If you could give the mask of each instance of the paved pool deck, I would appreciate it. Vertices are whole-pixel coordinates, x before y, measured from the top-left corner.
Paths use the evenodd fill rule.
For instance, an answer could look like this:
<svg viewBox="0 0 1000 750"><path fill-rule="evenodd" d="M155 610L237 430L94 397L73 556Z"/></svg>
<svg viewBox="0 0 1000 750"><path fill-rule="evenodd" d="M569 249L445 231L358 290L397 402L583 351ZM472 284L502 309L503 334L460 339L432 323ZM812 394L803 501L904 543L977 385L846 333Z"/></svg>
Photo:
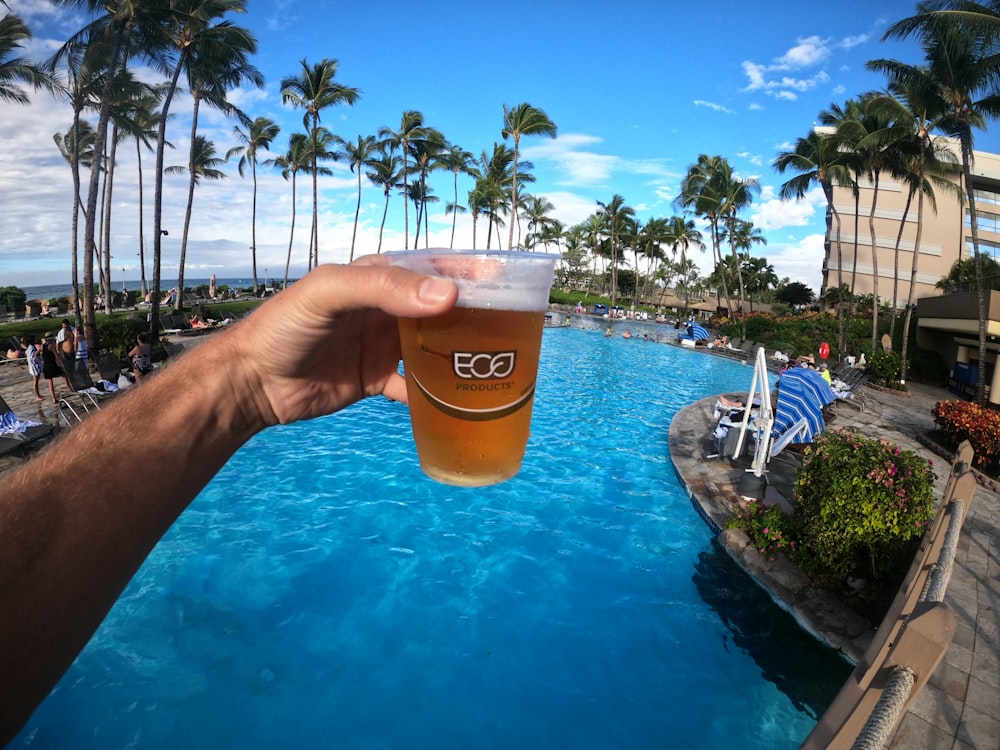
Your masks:
<svg viewBox="0 0 1000 750"><path fill-rule="evenodd" d="M911 750L1000 750L1000 507L1000 494L980 484L964 524L953 574L944 600L957 617L958 628L944 658L899 724L887 747ZM693 503L713 528L724 527L745 469L725 461L704 458L713 451L708 437L714 425L712 414L715 397L686 406L672 421L669 437L670 453L678 474L691 493ZM930 411L936 401L954 398L942 388L912 384L909 397L867 388L864 393L868 408L863 411L841 404L831 426L850 429L871 437L886 438L933 461L936 474L936 497L941 498L951 461L938 455L921 440L935 427ZM862 653L867 641L849 612L824 599L806 598L782 604L819 636L833 643L851 657ZM771 594L781 600L788 578L769 570L766 578L777 582ZM769 491L787 492L789 477L776 476ZM734 383L733 393L749 387L749 375L745 384ZM726 546L723 534L719 541Z"/></svg>

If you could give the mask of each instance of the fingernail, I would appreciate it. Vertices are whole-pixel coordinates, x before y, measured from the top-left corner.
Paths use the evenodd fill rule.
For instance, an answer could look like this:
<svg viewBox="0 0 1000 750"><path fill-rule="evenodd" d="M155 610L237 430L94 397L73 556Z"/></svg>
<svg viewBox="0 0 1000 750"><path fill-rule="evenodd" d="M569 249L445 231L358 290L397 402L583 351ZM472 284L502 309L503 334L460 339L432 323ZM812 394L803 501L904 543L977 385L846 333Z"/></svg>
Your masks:
<svg viewBox="0 0 1000 750"><path fill-rule="evenodd" d="M454 287L454 283L447 279L432 277L428 277L422 281L418 290L418 297L421 302L432 304L437 304L449 298L453 291Z"/></svg>

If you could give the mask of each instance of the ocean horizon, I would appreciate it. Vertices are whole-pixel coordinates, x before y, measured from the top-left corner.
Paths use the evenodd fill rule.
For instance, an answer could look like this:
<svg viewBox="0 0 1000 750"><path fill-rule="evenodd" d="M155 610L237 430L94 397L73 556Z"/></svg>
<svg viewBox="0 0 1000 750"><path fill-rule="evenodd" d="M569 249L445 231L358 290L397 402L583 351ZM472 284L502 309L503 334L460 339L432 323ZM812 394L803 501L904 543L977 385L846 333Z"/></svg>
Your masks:
<svg viewBox="0 0 1000 750"><path fill-rule="evenodd" d="M27 299L51 299L71 296L73 292L72 284L51 284L49 285L26 286L20 287L27 295ZM244 277L217 278L215 284L219 287L223 286L243 288L252 286L252 278L248 275ZM129 291L137 291L141 289L141 279L127 279L112 285L114 290L120 291L124 288ZM211 278L185 278L184 284L187 289L209 284ZM161 290L164 294L176 286L176 279L161 280ZM267 276L266 283L272 285L276 283L280 284L283 279L277 279ZM265 283L265 277L259 275L257 283ZM147 279L147 290L151 285ZM289 279L289 284L294 280Z"/></svg>

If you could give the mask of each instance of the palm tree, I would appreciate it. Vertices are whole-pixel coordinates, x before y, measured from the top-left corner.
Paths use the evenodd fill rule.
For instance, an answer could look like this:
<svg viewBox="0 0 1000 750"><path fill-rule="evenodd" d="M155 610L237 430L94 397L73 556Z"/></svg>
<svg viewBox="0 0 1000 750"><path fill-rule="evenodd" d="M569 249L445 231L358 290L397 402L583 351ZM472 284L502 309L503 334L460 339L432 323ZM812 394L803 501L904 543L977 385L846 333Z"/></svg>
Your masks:
<svg viewBox="0 0 1000 750"><path fill-rule="evenodd" d="M165 133L169 110L182 72L187 72L198 80L205 80L210 70L227 71L237 61L256 52L256 40L251 32L222 19L228 13L246 13L246 0L182 0L169 6L163 29L164 37L171 52L160 66L170 77L161 109L154 174L154 208L153 291L151 299L150 335L154 340L158 337L161 271L163 179L166 142ZM189 157L189 170L193 173L196 163ZM178 289L178 297L182 295L184 289ZM184 274L182 259L180 273Z"/></svg>
<svg viewBox="0 0 1000 750"><path fill-rule="evenodd" d="M140 56L157 65L165 64L167 46L162 31L171 17L172 9L164 4L140 4L125 0L53 0L57 5L82 8L99 16L66 42L53 59L69 54L85 45L98 44L103 46L104 87L99 99L98 121L95 130L94 151L102 155L110 119L116 75L130 56ZM83 304L82 317L89 345L95 349L99 346L93 300L93 259L96 251L97 209L102 164L100 159L93 159L88 186L84 233ZM158 316L157 299L151 312L154 327ZM163 110L163 121L167 117L169 96ZM158 138L158 152L165 140L161 134ZM162 171L162 159L157 164L157 175ZM76 319L82 319L79 310Z"/></svg>
<svg viewBox="0 0 1000 750"><path fill-rule="evenodd" d="M310 67L306 59L300 61L301 69L299 76L284 78L280 85L283 103L306 110L302 121L312 139L312 159L310 171L312 175L312 226L308 269L318 265L318 161L321 153L318 134L322 110L338 104L353 105L360 97L360 90L334 82L339 63L336 59L325 58L318 63Z"/></svg>
<svg viewBox="0 0 1000 750"><path fill-rule="evenodd" d="M524 212L528 222L528 235L525 243L526 249L533 249L535 242L540 240L543 231L555 221L549 215L555 208L551 202L544 197L525 194L524 199Z"/></svg>
<svg viewBox="0 0 1000 750"><path fill-rule="evenodd" d="M384 147L390 154L399 149L402 156L402 190L404 197L404 248L408 248L408 194L409 159L412 144L425 138L427 130L424 126L424 118L421 112L413 110L407 110L402 113L399 129L395 131L385 126L381 127L378 132L378 136L381 140Z"/></svg>
<svg viewBox="0 0 1000 750"><path fill-rule="evenodd" d="M517 213L519 144L522 136L529 135L544 135L554 138L557 133L557 127L543 111L527 103L522 103L512 108L503 105L504 126L501 134L505 140L509 137L514 141L510 203L511 207L508 248L513 249L514 226L517 221Z"/></svg>
<svg viewBox="0 0 1000 750"><path fill-rule="evenodd" d="M85 144L91 153L85 165L93 170L93 151L97 142L97 134L89 122L81 119L84 109L100 109L100 96L106 90L108 81L104 68L107 51L102 45L103 37L95 31L90 34L80 35L64 45L46 64L47 70L54 76L55 90L64 96L69 103L73 113L72 125L64 140L66 149L63 153L71 168L73 184L73 211L71 223L71 280L74 296L74 313L76 325L81 330L83 325L83 308L81 302L79 275L79 214L83 212L85 225L87 221L87 209L82 202L80 168L84 162L79 149ZM56 76L56 71L61 65L65 68ZM64 147L57 142L62 152Z"/></svg>
<svg viewBox="0 0 1000 750"><path fill-rule="evenodd" d="M155 139L160 115L157 110L162 92L154 87L149 94L133 102L131 125L128 135L134 139L136 146L138 189L138 223L139 227L138 240L138 251L141 280L141 294L145 296L147 291L145 256L144 213L144 196L142 170L142 149L154 150L152 143Z"/></svg>
<svg viewBox="0 0 1000 750"><path fill-rule="evenodd" d="M402 174L400 158L381 147L377 156L369 160L368 164L369 170L366 175L372 183L382 188L385 199L384 211L380 227L377 255L381 250L384 228L387 216L389 202L391 191L397 187Z"/></svg>
<svg viewBox="0 0 1000 750"><path fill-rule="evenodd" d="M635 213L633 208L625 205L624 197L615 193L607 203L598 202L598 215L602 218L604 229L610 239L611 265L611 297L612 307L616 305L617 289L617 268L620 260L619 247L620 238L628 229L630 221L634 221Z"/></svg>
<svg viewBox="0 0 1000 750"><path fill-rule="evenodd" d="M229 37L221 37L210 45L203 45L190 57L186 70L188 89L193 101L190 136L191 148L189 159L193 164L200 105L202 101L229 116L235 116L251 134L257 122L251 123L246 115L228 101L227 96L230 89L238 86L245 81L259 87L263 85L263 77L257 69L249 63L249 53L255 50L255 40L242 34L233 34ZM253 281L255 290L257 285L256 266L255 219L256 207L256 173L254 169L255 187L253 209L254 219L252 223L253 245ZM252 150L256 148L246 140L248 134L236 127L233 133ZM179 291L183 291L183 278L184 268L182 264L178 281ZM177 311L183 309L183 293L177 295ZM195 174L194 170L189 170L192 181ZM189 187L189 194L193 192L193 182ZM277 134L277 125L271 137ZM226 161L231 156L227 152ZM243 162L241 158L241 178Z"/></svg>
<svg viewBox="0 0 1000 750"><path fill-rule="evenodd" d="M252 275L254 294L258 288L256 245L257 170L259 151L269 151L271 144L280 131L280 127L269 118L261 116L254 119L245 130L238 126L233 127L233 134L241 145L234 146L227 151L225 158L227 162L235 156L239 156L238 167L239 176L244 177L248 165L251 171L253 185L251 227ZM269 165L273 162L266 160L262 164Z"/></svg>
<svg viewBox="0 0 1000 750"><path fill-rule="evenodd" d="M26 84L36 90L42 88L52 90L52 80L47 72L35 64L22 57L13 57L14 51L24 46L21 42L31 39L31 32L19 17L8 13L0 21L0 101L13 103L26 104L30 102L29 97L17 84Z"/></svg>
<svg viewBox="0 0 1000 750"><path fill-rule="evenodd" d="M986 118L1000 117L1000 96L995 88L1000 72L1000 56L996 52L996 42L1000 27L1000 13L994 4L988 5L956 1L940 7L923 2L917 6L918 13L891 26L884 35L885 39L918 36L927 61L929 72L945 105L945 115L941 123L942 130L959 140L961 150L963 178L970 220L970 228L977 273L977 298L979 337L979 375L976 400L981 406L985 401L985 371L987 335L985 289L979 243L977 211L971 173L974 147L973 128L984 128Z"/></svg>
<svg viewBox="0 0 1000 750"><path fill-rule="evenodd" d="M446 204L446 213L452 214L452 227L449 247L454 247L454 239L458 213L464 212L466 208L458 203L458 178L461 173L471 176L476 175L474 155L456 145L450 143L440 157L441 167L453 173L453 185L454 195L453 202Z"/></svg>
<svg viewBox="0 0 1000 750"><path fill-rule="evenodd" d="M910 135L915 141L915 154L908 159L907 183L909 187L907 209L915 193L917 200L916 227L907 300L905 306L902 339L900 380L905 383L908 373L908 350L923 225L923 214L925 198L936 212L935 190L926 178L929 170L938 186L950 188L952 183L941 176L943 162L951 157L951 151L931 137L931 132L937 128L946 111L946 105L927 66L915 66L892 60L880 59L868 62L866 68L885 73L889 77L888 95L882 98L883 105L895 111L894 117L901 122L910 122ZM893 322L896 316L896 294L894 293Z"/></svg>
<svg viewBox="0 0 1000 750"><path fill-rule="evenodd" d="M873 295L871 344L872 353L877 350L879 309L879 272L877 240L875 229L875 216L881 177L890 165L889 156L906 132L885 116L885 112L875 94L866 94L861 97L860 105L853 115L840 122L837 127L836 139L843 149L850 151L856 161L856 168L870 179L872 190L868 220L870 235L870 245L873 271L872 275Z"/></svg>
<svg viewBox="0 0 1000 750"><path fill-rule="evenodd" d="M835 140L828 135L813 130L806 137L797 139L793 150L780 153L772 165L782 173L793 169L799 173L781 185L780 195L783 200L802 199L814 184L819 184L826 200L826 238L834 237L837 254L837 288L843 288L843 264L841 240L841 220L834 201L834 185L853 185L841 153ZM843 352L846 346L846 331L844 307L839 300L837 307L838 323L838 351ZM825 266L829 266L832 245L828 238L825 247Z"/></svg>
<svg viewBox="0 0 1000 750"><path fill-rule="evenodd" d="M359 220L362 192L362 168L368 165L377 149L377 144L375 136L364 136L358 135L356 142L347 141L337 138L342 148L342 154L348 162L352 173L356 171L358 192L350 254L349 260L353 262L354 256L357 228Z"/></svg>
<svg viewBox="0 0 1000 750"><path fill-rule="evenodd" d="M295 133L290 136L288 149L284 155L276 157L273 161L275 166L281 168L281 175L286 181L291 177L292 189L292 211L289 242L282 288L287 288L294 236L297 203L296 188L296 178L299 171L308 173L310 169L311 159L308 147L309 136L303 133Z"/></svg>
<svg viewBox="0 0 1000 750"><path fill-rule="evenodd" d="M477 200L482 208L480 212L486 214L489 219L487 250L491 247L493 227L498 227L498 239L500 229L503 225L503 220L500 215L503 207L509 203L513 178L512 167L514 153L503 144L494 143L492 154L488 155L486 151L481 152L478 168L480 175L475 189Z"/></svg>
<svg viewBox="0 0 1000 750"><path fill-rule="evenodd" d="M720 225L724 219L727 200L726 191L729 187L731 168L723 157L702 154L689 168L682 183L678 200L681 206L698 216L703 217L709 225L715 268L723 266L721 250ZM731 310L732 306L726 276L722 274L721 281L722 289L727 306Z"/></svg>
<svg viewBox="0 0 1000 750"><path fill-rule="evenodd" d="M821 112L819 118L821 123L834 129L831 139L840 156L840 161L846 173L850 175L850 181L844 184L850 187L854 199L853 256L849 293L840 297L846 297L847 303L842 326L846 326L846 321L853 318L853 310L856 298L855 291L856 287L860 225L860 190L859 183L863 170L851 148L846 147L843 139L836 135L840 124L853 118L860 116L860 102L856 99L848 99L843 105L831 104L830 108ZM842 337L846 335L841 327Z"/></svg>
<svg viewBox="0 0 1000 750"><path fill-rule="evenodd" d="M180 312L182 308L184 271L186 262L186 252L193 206L194 188L202 179L219 180L227 176L218 167L222 165L224 160L216 157L214 144L203 136L196 136L188 165L168 167L164 170L166 174L181 174L188 172L190 176L188 194L181 243L178 274L177 301L174 309Z"/></svg>
<svg viewBox="0 0 1000 750"><path fill-rule="evenodd" d="M411 143L410 147L414 159L415 169L419 176L419 189L409 191L409 196L420 196L415 205L417 212L417 217L414 246L416 249L420 232L421 220L424 224L425 242L425 248L428 242L428 226L426 204L432 191L427 185L427 178L430 171L442 167L440 157L446 147L446 141L442 133L435 128L424 128L424 137ZM433 197L432 202L438 200Z"/></svg>

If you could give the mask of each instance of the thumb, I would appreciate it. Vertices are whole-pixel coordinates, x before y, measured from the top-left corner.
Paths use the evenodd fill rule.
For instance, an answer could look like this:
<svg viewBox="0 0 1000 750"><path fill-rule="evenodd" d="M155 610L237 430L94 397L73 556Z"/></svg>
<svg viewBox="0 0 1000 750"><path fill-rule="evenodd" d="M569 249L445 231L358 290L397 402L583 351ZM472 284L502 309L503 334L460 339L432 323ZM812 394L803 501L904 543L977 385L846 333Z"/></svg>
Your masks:
<svg viewBox="0 0 1000 750"><path fill-rule="evenodd" d="M375 263L361 262L346 266L328 265L317 268L297 285L307 284L304 302L313 306L316 311L331 318L345 310L363 308L376 308L396 317L423 317L442 313L454 306L458 296L457 284L447 279L424 275L375 261Z"/></svg>

